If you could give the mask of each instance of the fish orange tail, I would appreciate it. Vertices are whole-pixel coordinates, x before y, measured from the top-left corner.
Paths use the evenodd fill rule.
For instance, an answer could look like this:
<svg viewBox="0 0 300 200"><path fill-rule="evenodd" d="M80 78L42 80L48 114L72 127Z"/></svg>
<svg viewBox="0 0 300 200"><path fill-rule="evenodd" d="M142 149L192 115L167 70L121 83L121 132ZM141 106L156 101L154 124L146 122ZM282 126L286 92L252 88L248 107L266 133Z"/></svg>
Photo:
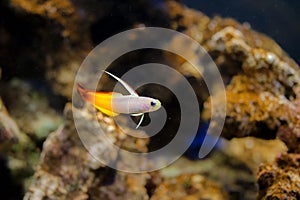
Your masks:
<svg viewBox="0 0 300 200"><path fill-rule="evenodd" d="M77 83L77 89L80 95L83 99L84 100L86 101L90 101L91 97L90 99L90 92L89 92L85 89L84 88L80 83Z"/></svg>
<svg viewBox="0 0 300 200"><path fill-rule="evenodd" d="M77 88L80 95L83 100L94 105L94 107L101 111L102 112L110 116L115 116L119 114L117 113L113 112L111 106L111 101L113 93L111 92L96 92L88 90L87 90L79 83L77 83Z"/></svg>

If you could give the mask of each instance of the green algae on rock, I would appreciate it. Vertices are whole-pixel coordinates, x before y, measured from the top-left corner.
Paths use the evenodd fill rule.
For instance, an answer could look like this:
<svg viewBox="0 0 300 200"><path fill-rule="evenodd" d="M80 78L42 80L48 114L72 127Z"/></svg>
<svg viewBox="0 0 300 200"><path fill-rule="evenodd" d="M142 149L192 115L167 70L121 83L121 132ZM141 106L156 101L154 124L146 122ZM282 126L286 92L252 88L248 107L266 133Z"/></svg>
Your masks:
<svg viewBox="0 0 300 200"><path fill-rule="evenodd" d="M0 152L1 162L5 161L5 166L10 170L10 174L14 180L15 184L21 185L23 188L27 189L32 175L39 160L39 151L36 147L34 143L25 133L21 131L14 119L10 116L3 103L1 99L0 102ZM0 164L3 165L3 163Z"/></svg>
<svg viewBox="0 0 300 200"><path fill-rule="evenodd" d="M1 91L4 99L9 109L12 116L15 120L20 128L21 131L25 133L29 136L35 138L40 141L45 139L49 133L57 129L62 123L62 119L61 115L57 111L50 107L50 101L47 97L37 90L35 89L28 83L19 79L13 79L8 83L0 85Z"/></svg>

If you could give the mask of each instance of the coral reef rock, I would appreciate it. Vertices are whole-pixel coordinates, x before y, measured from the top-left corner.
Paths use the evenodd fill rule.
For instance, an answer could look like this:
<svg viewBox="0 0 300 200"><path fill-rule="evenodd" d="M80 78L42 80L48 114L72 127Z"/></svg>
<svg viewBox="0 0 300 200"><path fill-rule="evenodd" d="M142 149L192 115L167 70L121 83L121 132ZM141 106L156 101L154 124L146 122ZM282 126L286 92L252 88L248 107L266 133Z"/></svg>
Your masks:
<svg viewBox="0 0 300 200"><path fill-rule="evenodd" d="M69 0L5 0L0 2L0 33L0 57L2 73L1 86L1 98L8 109L10 116L0 102L0 151L4 158L1 164L7 168L13 178L23 183L26 199L173 199L251 199L256 191L254 185L255 178L253 174L259 162L270 161L277 153L288 152L279 156L273 164L263 164L258 172L259 199L300 199L299 187L300 117L300 68L271 38L252 30L248 23L241 24L233 19L217 17L210 18L201 12L186 7L175 1L163 1L137 0L132 4L127 1ZM220 71L226 87L227 107L226 120L222 135L226 139L246 137L250 136L268 140L277 138L284 142L286 146L279 142L265 144L263 140L233 140L232 144L235 148L231 153L242 149L245 154L237 154L225 161L212 163L207 157L206 170L183 174L186 165L197 162L184 160L177 175L172 177L164 177L160 172L135 174L123 173L107 167L88 153L78 135L74 123L71 105L67 103L64 113L64 122L58 112L62 113L62 108L52 107L49 102L56 96L63 98L63 104L71 100L75 75L86 55L98 44L112 35L131 28L144 26L156 26L170 28L187 34L200 43L212 57ZM75 101L75 110L81 120L78 125L83 127L87 137L81 139L91 143L90 150L96 156L100 154L114 162L118 156L103 148L104 139L96 135L98 131L92 123L86 123L92 119L101 123L110 141L126 150L134 152L149 152L152 147L167 143L176 122L169 124L164 133L165 138L136 139L123 132L139 131L128 128L121 130L112 119L99 113L93 114L91 107L82 105ZM168 53L157 52L148 56L154 61L160 58L186 76L191 83L199 99L201 111L201 121L209 121L211 106L208 92L204 82L192 69L188 61L178 57L172 57ZM133 52L125 65L121 62L112 64L111 69L118 64L120 68L113 68L120 73L135 64L145 63L140 53ZM166 92L161 98L175 115L174 108L179 107L173 101L171 92ZM50 97L35 90L32 85L50 86ZM126 164L146 169L149 162L136 163L129 160ZM205 176L209 170L218 173L212 181ZM266 151L255 147L263 145L270 148L270 154L259 155ZM170 44L182 48L182 44L178 44L175 37ZM232 183L226 191L220 188L228 182ZM226 155L222 154L216 159L222 161ZM241 164L241 160L248 164L249 169ZM247 155L248 160L237 158ZM132 58L138 57L137 61L131 63ZM247 172L241 175L240 167ZM198 59L196 50L193 55ZM27 179L34 173L32 180ZM224 167L226 162L232 165ZM249 186L249 192L244 190ZM33 80L38 82L29 84ZM275 150L277 144L281 146ZM142 131L138 134L147 134ZM243 191L245 196L240 196Z"/></svg>
<svg viewBox="0 0 300 200"><path fill-rule="evenodd" d="M73 119L71 105L67 104L65 111L65 124L56 131L49 135L44 144L40 163L26 194L24 199L40 199L44 198L57 199L99 199L100 197L106 199L122 199L125 195L130 199L147 199L147 192L145 188L146 183L150 176L147 173L139 175L124 173L116 171L105 166L97 160L86 150L78 136ZM126 136L120 137L121 134L109 118L103 117L100 113L103 125L110 131L111 140L124 145L123 148L127 147L133 149L138 152L148 150L139 142L126 138ZM84 109L85 119L89 120L93 115L89 116L87 109ZM98 132L92 127L88 130L92 132ZM112 155L108 155L111 159L116 158ZM100 147L103 141L98 141ZM87 123L83 119L82 125ZM139 146L143 147L141 150Z"/></svg>
<svg viewBox="0 0 300 200"><path fill-rule="evenodd" d="M227 110L226 123L222 135L226 138L253 136L266 139L271 139L277 137L284 141L291 152L299 152L300 144L296 141L300 138L299 125L300 121L299 104L300 73L299 66L291 59L287 55L274 41L264 35L251 30L247 24L240 24L232 19L224 19L217 17L210 19L193 10L185 9L170 1L171 12L172 16L181 15L180 19L175 23L174 28L179 27L184 27L183 32L189 35L202 44L211 55L219 68L220 71L226 84ZM209 99L204 106L203 117L208 120L211 106ZM194 16L195 20L189 20Z"/></svg>
<svg viewBox="0 0 300 200"><path fill-rule="evenodd" d="M187 174L179 176L170 178L163 181L156 189L150 200L181 200L200 199L223 200L228 199L227 194L222 191L217 184L209 181L204 177L200 175L194 174Z"/></svg>
<svg viewBox="0 0 300 200"><path fill-rule="evenodd" d="M296 200L300 199L300 154L281 154L276 160L274 164L267 163L260 166L258 174L258 178L259 192L258 199L266 200L269 199L283 199Z"/></svg>

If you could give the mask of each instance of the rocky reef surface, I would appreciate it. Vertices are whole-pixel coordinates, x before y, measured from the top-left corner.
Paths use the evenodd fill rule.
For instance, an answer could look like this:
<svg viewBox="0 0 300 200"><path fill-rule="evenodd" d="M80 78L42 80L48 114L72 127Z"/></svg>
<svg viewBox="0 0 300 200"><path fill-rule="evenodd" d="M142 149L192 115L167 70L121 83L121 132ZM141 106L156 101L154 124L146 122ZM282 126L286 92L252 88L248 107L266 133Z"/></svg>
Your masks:
<svg viewBox="0 0 300 200"><path fill-rule="evenodd" d="M6 174L1 181L1 186L8 189L2 194L7 199L23 198L29 199L217 199L300 199L300 168L299 164L300 142L300 95L300 75L299 66L271 39L267 36L252 30L247 23L241 24L233 19L216 17L210 18L200 12L186 7L175 1L161 1L139 0L129 6L127 1L122 2L87 0L61 0L32 1L28 0L5 0L0 2L0 31L0 65L2 74L0 92L3 101L0 105L0 147L1 173ZM222 136L227 139L225 148L215 151L204 160L193 160L181 158L167 168L154 172L135 174L120 172L105 166L90 155L84 147L77 133L73 119L71 101L75 74L82 61L93 47L108 37L121 31L140 26L157 26L169 28L182 32L192 37L204 47L216 63L226 84L227 108L226 120ZM82 126L86 124L84 120L96 119L101 123L113 143L127 150L137 152L146 152L157 148L158 138L138 139L130 137L115 125L112 119L101 114L94 115L90 106L82 105L76 108L83 117ZM169 54L156 52L143 59L148 61L158 59L172 66L189 78L194 85L202 110L201 121L209 120L211 107L207 90L201 78L195 76L187 61ZM170 108L174 107L171 94L164 94L162 98ZM100 144L94 147L96 153L105 154L105 149L101 149L102 139L96 138ZM86 127L88 132L97 132L94 126ZM122 60L115 64L128 64L128 60ZM170 45L177 46L181 45L174 40ZM164 133L172 132L172 127L168 127ZM168 138L162 137L160 142L168 142ZM116 155L104 155L114 160ZM128 164L147 166L129 161ZM139 53L131 54L141 60ZM132 133L138 130L125 129Z"/></svg>

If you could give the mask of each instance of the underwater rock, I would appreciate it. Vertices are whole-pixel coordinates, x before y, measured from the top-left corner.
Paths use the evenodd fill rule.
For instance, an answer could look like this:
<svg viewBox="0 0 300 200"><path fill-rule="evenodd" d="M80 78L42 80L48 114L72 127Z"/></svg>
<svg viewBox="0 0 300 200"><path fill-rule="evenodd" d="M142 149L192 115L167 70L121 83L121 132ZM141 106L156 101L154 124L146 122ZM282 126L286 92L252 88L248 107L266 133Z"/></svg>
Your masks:
<svg viewBox="0 0 300 200"><path fill-rule="evenodd" d="M203 45L213 58L220 70L227 87L227 118L223 136L227 138L240 137L251 135L262 138L272 138L279 137L286 143L291 152L299 152L299 145L295 144L295 139L299 138L297 108L299 73L297 64L291 59L286 54L274 41L262 34L253 31L247 23L241 24L232 19L223 19L219 17L209 18L200 12L183 6L174 1L167 1L156 6L146 1L138 1L131 9L141 12L145 10L152 10L145 12L145 18L140 18L127 11L125 4L121 4L114 12L129 14L126 23L128 27L119 27L110 25L105 19L114 8L114 3L91 1L87 4L84 0L75 2L67 0L60 1L54 0L44 1L10 0L11 15L16 14L14 21L22 17L48 23L41 29L39 23L33 23L31 28L32 36L26 36L28 40L32 37L41 39L34 41L44 48L38 48L29 55L19 46L22 51L22 58L30 59L39 66L45 68L45 76L57 94L70 98L72 92L74 76L84 58L94 45L93 42L99 42L108 37L100 34L101 23L105 25L105 31L112 35L127 28L134 27L138 24L151 25L161 25L181 31L193 38ZM200 88L197 93L201 101L205 101L208 95L204 88ZM209 101L205 104L203 116L207 120L210 108ZM182 63L182 70L190 74L186 63ZM49 44L49 33L56 40ZM28 69L26 62L18 64ZM11 32L4 27L9 37ZM119 15L112 18L117 20Z"/></svg>
<svg viewBox="0 0 300 200"><path fill-rule="evenodd" d="M245 163L251 170L255 174L257 170L261 163L272 162L280 153L287 152L287 148L282 141L278 139L270 140L266 140L253 137L245 137L241 138L234 138L226 143L222 149L226 155L228 155Z"/></svg>
<svg viewBox="0 0 300 200"><path fill-rule="evenodd" d="M118 32L137 26L158 26L171 28L187 34L204 46L216 63L226 84L227 101L227 117L222 136L228 139L239 137L251 136L268 139L279 138L287 145L289 152L300 152L299 89L299 66L272 40L266 36L252 30L248 23L241 24L232 19L226 19L215 17L211 19L200 12L183 6L175 1L167 1L157 4L152 1L137 0L134 5L128 6L127 2L91 1L51 0L41 1L19 0L8 0L0 2L0 9L8 12L0 12L0 17L9 20L0 26L1 42L5 48L1 52L0 58L6 81L16 76L30 78L46 78L55 93L71 99L74 77L81 63L90 50L101 41ZM135 175L118 172L107 167L89 155L79 139L73 123L70 105L65 109L65 121L63 126L48 136L44 144L40 162L24 199L99 199L99 195L104 199L120 199L124 196L129 199L146 199L150 197L147 184L153 179L160 179L160 175L147 174ZM57 125L56 120L50 121L46 113L54 113L53 109L45 105L39 95L30 96L30 88L23 88L17 90L23 97L15 96L5 101L23 132L36 134L39 139L45 138L50 130ZM203 183L213 187L204 189L213 191L216 187L200 175L192 174L170 178L154 184L153 199L170 190L161 190L164 186L177 188L184 194L192 193L198 195L203 189ZM115 143L125 149L137 152L147 152L149 140L138 140L128 137L118 129L111 119L100 114L96 116L105 124L107 132ZM22 169L29 164L31 172L38 159L38 150L29 137L15 147L17 153L24 153L8 162L10 169ZM179 59L169 59L170 63L177 63L179 71L190 78L194 76L196 83L202 82L189 67L186 61ZM210 111L209 95L203 86L196 91L201 103L205 101L202 119L208 120ZM83 117L82 125L92 117L87 107L81 113ZM184 179L194 181L195 186L183 188ZM282 175L292 173L297 181L297 170L279 171ZM96 146L94 151L103 154L108 152ZM283 192L284 186L277 184L276 191ZM14 177L22 177L23 171L19 170ZM87 131L98 133L93 127L87 127ZM218 189L219 199L226 199ZM259 179L260 185L265 185L264 178ZM114 160L116 155L105 155ZM21 105L16 104L15 99L20 99ZM19 59L11 61L11 55ZM51 124L50 128L40 124ZM249 176L240 178L249 180ZM27 112L27 104L31 112ZM103 141L99 138L99 145ZM237 183L242 181L237 178ZM263 191L260 196L264 196Z"/></svg>
<svg viewBox="0 0 300 200"><path fill-rule="evenodd" d="M297 92L300 85L300 78L298 66L282 54L281 58L273 52L263 47L252 47L243 40L245 36L242 32L231 27L227 27L214 35L209 43L214 50L223 55L218 56L230 56L231 62L235 60L239 63L242 70L238 75L233 76L226 89L227 99L227 118L222 135L227 138L238 137L242 137L251 135L257 137L268 139L278 137L284 141L291 152L299 152L299 145L295 145L294 142L283 137L281 132L290 130L290 137L295 138L299 137L298 129L299 119L299 109L297 104L299 96ZM226 65L226 58L221 65ZM225 49L220 49L221 45Z"/></svg>
<svg viewBox="0 0 300 200"><path fill-rule="evenodd" d="M283 199L296 200L300 199L300 154L282 154L276 159L274 164L268 163L261 165L257 176L259 188L258 200L259 199L265 200L270 199Z"/></svg>
<svg viewBox="0 0 300 200"><path fill-rule="evenodd" d="M11 0L0 3L0 9L7 11L2 13L1 18L6 19L1 28L7 33L8 40L5 43L5 50L3 57L3 64L6 78L10 78L16 75L23 77L37 77L46 78L48 82L52 86L55 93L66 97L70 97L76 72L88 52L92 49L89 29L94 18L104 13L105 9L101 12L87 12L82 5L78 9L76 3L80 5L80 1L73 2L68 0L61 0L34 1L28 0ZM89 1L89 5L95 9L99 8L99 4L95 1ZM7 58L11 54L15 55L18 59L13 61ZM14 28L10 25L15 24Z"/></svg>
<svg viewBox="0 0 300 200"><path fill-rule="evenodd" d="M153 26L163 26L167 23L168 19L164 19L163 8L150 1L144 0L138 0L133 4L121 1L117 2L112 1L82 0L75 1L67 0L50 0L42 1L20 0L8 0L0 3L0 9L7 10L0 15L1 18L8 19L2 28L0 24L0 32L8 38L4 45L5 49L4 54L0 56L3 60L4 71L7 71L6 76L15 76L16 74L20 76L41 76L46 79L53 89L55 93L71 99L75 75L83 60L93 48L108 37L125 30L135 27L139 24L148 23ZM19 58L14 61L7 59L12 54ZM15 28L11 30L11 24L16 24ZM19 32L23 32L20 36ZM136 14L143 13L142 15Z"/></svg>
<svg viewBox="0 0 300 200"><path fill-rule="evenodd" d="M0 99L0 147L1 145L0 149L2 149L3 144L8 144L10 143L11 145L19 141L20 132L19 128L16 123L10 116L4 104L3 103L2 99Z"/></svg>
<svg viewBox="0 0 300 200"><path fill-rule="evenodd" d="M20 128L21 131L25 133L29 136L39 141L43 140L47 137L49 133L55 130L63 123L61 113L60 115L57 111L50 107L50 99L48 99L46 95L36 89L31 85L27 82L19 79L14 79L7 83L3 83L0 87L0 90L2 94L4 102L7 102L7 106L12 116Z"/></svg>
<svg viewBox="0 0 300 200"><path fill-rule="evenodd" d="M56 131L49 135L44 144L40 162L31 184L25 196L25 199L40 199L44 198L57 199L99 199L100 196L106 199L122 199L124 195L131 199L147 199L147 192L145 188L146 180L150 177L147 173L139 175L123 173L104 166L101 162L95 159L85 148L80 140L74 124L71 105L67 104L65 111L65 124ZM138 152L147 150L144 145L130 138L125 135L121 136L120 130L116 128L114 123L110 118L104 117L100 112L98 116L94 116L86 107L82 112L85 116L82 120L82 124L77 125L80 126L88 123L84 120L90 120L91 117L100 117L102 120L102 126L109 131L109 135L116 144L124 145L122 148L132 149ZM93 126L89 126L90 134L98 132ZM115 155L107 155L109 159L115 160ZM100 147L105 140L99 140L98 147ZM105 153L102 151L108 151L104 149L98 153Z"/></svg>
<svg viewBox="0 0 300 200"><path fill-rule="evenodd" d="M171 184L170 188L178 186L181 187L181 196L188 193L194 197L201 197L209 195L213 195L214 199L227 199L226 194L220 190L218 185L200 175L183 175L176 178L163 178L158 172L136 174L120 172L107 167L95 158L97 152L105 156L113 162L117 157L113 154L104 154L110 150L101 148L106 140L98 138L95 143L95 138L92 136L93 143L90 144L95 146L95 151L89 153L82 144L82 139L87 143L88 140L79 137L74 124L71 105L67 104L65 111L65 121L64 125L54 132L50 134L44 144L40 162L31 184L29 187L24 199L41 199L45 198L56 199L125 199L152 199L156 199L162 197L162 188L166 185ZM75 112L75 117L81 117L81 122L75 126L82 131L85 129L90 136L98 132L97 127L86 121L95 118L99 120L102 128L106 130L111 141L125 149L137 152L147 152L147 143L148 139L134 139L126 134L109 118L104 116L100 113L95 114L88 105ZM196 185L187 187L184 184L188 182ZM171 180L179 180L171 187L173 181ZM142 167L142 163L132 163ZM205 188L206 193L202 193ZM167 193L168 189L163 191Z"/></svg>
<svg viewBox="0 0 300 200"><path fill-rule="evenodd" d="M236 137L254 136L260 138L269 139L280 138L287 146L290 152L300 152L299 140L300 136L299 126L300 122L299 103L300 73L299 66L272 40L266 36L251 30L248 24L240 24L232 19L224 19L217 17L210 19L191 9L184 8L174 2L168 2L170 16L174 18L173 24L173 28L180 29L203 45L218 66L226 86L227 108L227 114L222 136L228 139ZM209 98L204 105L203 118L209 120L211 107Z"/></svg>
<svg viewBox="0 0 300 200"><path fill-rule="evenodd" d="M146 186L147 182L150 177L150 175L146 174L130 174L126 173L118 172L114 175L115 174L110 174L110 175L115 177L110 178L114 180L109 180L101 186L94 184L95 185L90 188L90 193L92 198L98 199L117 200L129 199L136 200L145 200L149 199L147 192ZM98 179L98 177L94 183L96 183L101 180ZM102 177L106 179L111 177Z"/></svg>
<svg viewBox="0 0 300 200"><path fill-rule="evenodd" d="M214 151L208 158L200 160L190 160L184 157L180 158L169 166L159 171L160 177L164 179L168 182L173 179L174 180L178 177L182 177L186 174L187 175L186 179L188 179L193 175L198 175L202 176L204 182L210 183L218 188L217 194L221 194L224 193L224 197L220 198L251 200L255 199L257 190L256 187L256 181L252 171L250 169L240 158L233 155L225 154L220 151ZM208 187L207 189L209 192L210 190ZM178 182L179 184L183 182ZM180 179L183 181L184 179Z"/></svg>
<svg viewBox="0 0 300 200"><path fill-rule="evenodd" d="M40 145L50 132L56 129L62 122L62 117L54 109L50 108L48 100L45 95L31 86L28 82L18 79L14 79L8 82L2 82L0 89L1 95L4 101L8 103L6 108L1 99L0 120L1 127L0 132L0 163L2 171L5 167L8 171L7 175L3 177L3 181L0 183L2 186L4 182L10 184L11 189L6 190L3 194L5 199L6 195L8 195L13 199L19 198L29 186L33 174L39 161L40 153ZM10 112L10 115L9 115L7 110Z"/></svg>
<svg viewBox="0 0 300 200"><path fill-rule="evenodd" d="M39 15L50 20L53 20L63 28L61 35L64 37L68 37L72 40L77 40L80 38L78 26L77 27L78 16L76 12L73 4L68 0L62 0L64 1L56 0L39 1L19 0L10 0L11 5L17 9L22 10L28 13Z"/></svg>
<svg viewBox="0 0 300 200"><path fill-rule="evenodd" d="M174 2L170 1L167 3L170 16L174 18L172 26L174 29L181 30L202 44L214 60L220 71L226 85L227 109L227 114L222 136L228 139L251 136L266 139L273 139L277 137L285 143L289 152L300 152L300 135L299 126L300 122L299 103L300 74L299 67L273 40L264 35L251 30L249 24L240 24L232 19L225 19L218 17L210 19L201 13L191 9L185 8ZM285 196L285 187L280 182L280 176L276 176L273 180L279 183L275 187L279 197L287 197L277 199L289 199L288 197L299 199L299 192L288 190L290 196ZM283 178L286 172L293 183L294 189L300 184L297 181L299 178L299 166L298 170L280 171ZM205 102L202 117L205 121L210 119L211 104L209 98ZM179 59L182 63L182 68L189 68L187 63ZM205 87L199 89L205 92ZM261 194L259 199L264 198ZM181 71L186 71L186 69L181 69ZM288 157L296 154L287 155Z"/></svg>
<svg viewBox="0 0 300 200"><path fill-rule="evenodd" d="M223 200L228 199L227 194L222 191L219 186L213 182L207 180L204 176L195 174L186 174L180 176L168 178L162 181L162 183L158 185L153 195L150 199L153 200L179 200L200 199Z"/></svg>
<svg viewBox="0 0 300 200"><path fill-rule="evenodd" d="M0 100L0 164L2 171L5 167L10 172L4 176L0 184L7 184L11 187L15 187L16 190L20 190L20 188L27 188L31 177L39 160L39 151L36 146L33 142L24 132L20 131L20 129L15 121L9 114L1 99ZM18 197L22 194L18 194L11 192L13 190L8 190L2 193L5 198L5 195L10 195L16 197ZM7 180L8 177L12 180Z"/></svg>

